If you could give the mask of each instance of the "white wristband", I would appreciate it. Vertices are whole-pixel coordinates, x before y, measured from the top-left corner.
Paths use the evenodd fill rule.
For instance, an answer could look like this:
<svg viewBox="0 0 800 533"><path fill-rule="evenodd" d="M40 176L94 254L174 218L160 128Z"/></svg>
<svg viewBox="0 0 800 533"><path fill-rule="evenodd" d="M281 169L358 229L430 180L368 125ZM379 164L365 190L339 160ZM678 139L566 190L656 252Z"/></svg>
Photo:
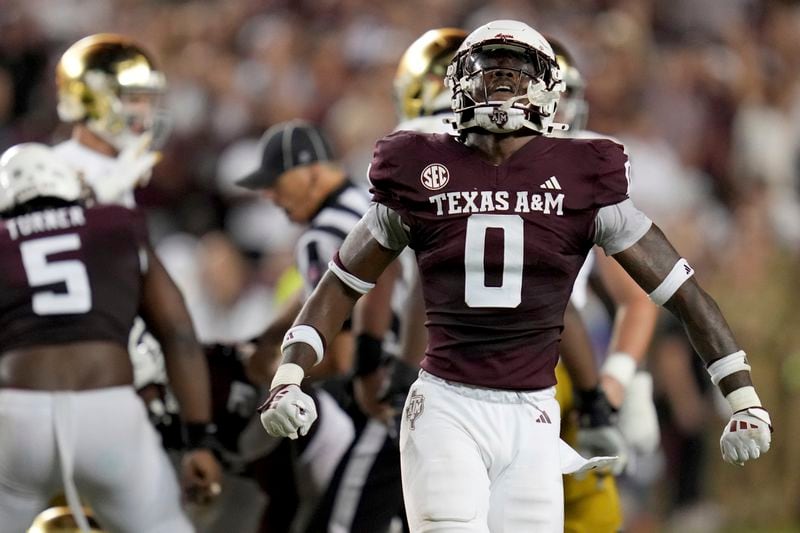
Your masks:
<svg viewBox="0 0 800 533"><path fill-rule="evenodd" d="M632 380L636 372L637 366L637 361L629 354L622 352L616 352L608 355L601 368L601 373L609 376L613 378L617 381L626 389Z"/></svg>
<svg viewBox="0 0 800 533"><path fill-rule="evenodd" d="M762 405L760 400L753 386L746 386L734 390L725 397L732 409L734 413L752 407L761 407Z"/></svg>
<svg viewBox="0 0 800 533"><path fill-rule="evenodd" d="M721 380L734 373L741 371L750 371L751 368L747 361L745 352L742 349L737 352L730 354L715 361L708 366L707 370L714 385L718 385Z"/></svg>
<svg viewBox="0 0 800 533"><path fill-rule="evenodd" d="M305 343L312 347L316 356L316 360L315 364L317 364L323 359L324 351L324 345L323 340L315 328L308 325L297 325L290 328L285 335L281 347L281 352L284 352L287 347L296 343Z"/></svg>
<svg viewBox="0 0 800 533"><path fill-rule="evenodd" d="M304 377L304 372L301 366L294 363L284 363L278 367L271 383L270 388L271 389L281 385L300 385Z"/></svg>
<svg viewBox="0 0 800 533"><path fill-rule="evenodd" d="M662 306L669 301L669 300L682 285L687 280L692 276L694 272L692 268L684 258L680 258L673 267L665 279L661 282L659 286L648 295L651 300L657 305Z"/></svg>

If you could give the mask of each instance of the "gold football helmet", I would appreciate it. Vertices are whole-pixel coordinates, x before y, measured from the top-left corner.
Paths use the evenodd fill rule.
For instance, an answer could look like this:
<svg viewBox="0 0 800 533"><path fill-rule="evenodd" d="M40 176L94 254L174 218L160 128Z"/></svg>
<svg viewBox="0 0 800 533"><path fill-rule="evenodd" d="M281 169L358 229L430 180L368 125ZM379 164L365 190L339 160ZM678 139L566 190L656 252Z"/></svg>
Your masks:
<svg viewBox="0 0 800 533"><path fill-rule="evenodd" d="M37 516L27 533L80 533L80 529L72 514L67 506L56 506L45 510ZM90 528L90 533L105 533L93 517L89 508L83 507L85 515L86 513Z"/></svg>
<svg viewBox="0 0 800 533"><path fill-rule="evenodd" d="M574 59L562 42L547 35L546 37L553 50L566 87L559 104L556 120L569 125L569 135L577 133L585 128L588 116L588 104L585 98L586 83L582 75L575 65Z"/></svg>
<svg viewBox="0 0 800 533"><path fill-rule="evenodd" d="M62 55L56 70L56 80L58 92L58 115L64 122L85 122L89 129L120 150L144 132L156 129L160 98L166 87L165 77L156 65L152 57L139 45L125 36L113 34L96 34L84 38L75 43Z"/></svg>
<svg viewBox="0 0 800 533"><path fill-rule="evenodd" d="M402 121L450 110L450 91L444 84L444 78L448 65L468 33L458 28L439 28L429 30L410 45L403 55L398 66L394 80L394 89L398 118Z"/></svg>

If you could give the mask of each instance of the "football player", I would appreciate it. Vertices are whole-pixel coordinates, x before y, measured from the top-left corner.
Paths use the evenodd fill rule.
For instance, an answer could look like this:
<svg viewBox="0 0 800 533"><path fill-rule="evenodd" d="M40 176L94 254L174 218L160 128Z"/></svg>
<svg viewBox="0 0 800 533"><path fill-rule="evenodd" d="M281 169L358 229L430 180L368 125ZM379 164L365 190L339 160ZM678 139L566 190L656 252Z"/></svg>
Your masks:
<svg viewBox="0 0 800 533"><path fill-rule="evenodd" d="M741 464L769 450L771 422L753 386L746 358L713 300L697 285L691 266L676 252L661 232L628 198L628 160L621 146L612 141L560 139L543 135L561 126L552 122L563 83L552 48L540 34L521 22L504 20L481 26L467 37L447 70L459 137L399 132L378 141L369 175L375 204L349 235L283 341L283 358L261 417L269 434L281 436L308 431L315 418L312 400L299 388L307 371L323 358L325 341L335 335L360 295L368 292L379 275L407 245L416 250L427 308L429 343L419 377L407 399L400 437L404 495L411 531L562 531L564 521L559 432L560 415L554 389L560 330L574 280L592 245L598 244L619 263L656 303L667 306L679 319L734 412L720 439L724 460Z"/></svg>
<svg viewBox="0 0 800 533"><path fill-rule="evenodd" d="M0 254L5 274L0 282L0 423L5 429L0 437L0 524L9 531L23 531L57 491L63 489L78 525L88 531L87 519L81 511L78 492L90 503L99 522L112 531L190 532L194 530L181 510L179 487L172 467L132 385L133 371L127 348L129 333L138 311L164 348L168 375L184 414L187 451L183 459L181 475L185 491L204 497L215 491L220 475L218 464L209 450L210 413L206 364L181 296L148 243L144 221L138 213L118 205L86 207L81 202L82 187L77 174L44 145L26 144L10 148L0 159Z"/></svg>
<svg viewBox="0 0 800 533"><path fill-rule="evenodd" d="M146 183L153 167L159 159L159 154L150 149L154 139L163 140L166 128L161 103L166 86L165 76L158 68L152 56L137 43L122 35L104 33L91 35L78 41L68 48L61 57L56 68L56 77L59 117L64 122L73 126L71 138L54 146L55 153L79 172L82 178L91 188L100 203L117 203L131 207L135 206L133 188Z"/></svg>
<svg viewBox="0 0 800 533"><path fill-rule="evenodd" d="M357 453L346 455L328 489L325 502L316 519L316 528L310 531L322 531L329 527L351 532L386 531L393 516L404 515L400 482L400 459L396 439L389 436L381 446L372 434L366 434L369 440L359 444L362 436L357 436L353 448L357 447ZM446 119L453 116L450 104L450 92L444 84L445 70L468 33L458 28L440 28L427 31L410 45L399 62L394 81L394 94L399 124L397 129L431 133L456 133ZM424 310L413 253L407 248L399 258L403 260L402 281L396 287L392 303L396 315L403 316L400 347L386 349L394 356L391 388L386 396L403 403L416 376L419 362L424 354L427 337L423 324ZM572 371L583 373L578 381L587 393L595 392L599 382L589 341L577 312L571 308L566 318L573 325L567 330L572 350L589 365L572 365ZM610 423L609 411L604 396L595 394L593 405L585 402L586 410L596 414L591 421L596 425ZM613 451L606 446L605 453L618 453L620 444L617 439ZM599 421L597 416L603 413L607 415Z"/></svg>
<svg viewBox="0 0 800 533"><path fill-rule="evenodd" d="M56 67L57 109L61 121L72 125L71 138L54 146L53 152L77 172L98 204L118 204L135 209L134 189L146 183L161 154L151 149L154 137L163 138L166 132L161 103L166 87L166 79L152 55L139 44L125 36L107 32L88 36L74 43L62 54ZM164 367L159 347L140 319L136 317L129 341L129 350L134 362L134 372L137 389L142 389L150 383L152 365Z"/></svg>

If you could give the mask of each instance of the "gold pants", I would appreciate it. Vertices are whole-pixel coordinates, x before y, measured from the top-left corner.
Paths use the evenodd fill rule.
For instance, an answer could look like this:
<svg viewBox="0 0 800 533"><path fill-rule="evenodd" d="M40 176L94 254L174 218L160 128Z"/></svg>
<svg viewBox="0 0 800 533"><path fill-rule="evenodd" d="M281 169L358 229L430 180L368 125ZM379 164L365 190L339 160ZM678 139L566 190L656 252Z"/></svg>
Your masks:
<svg viewBox="0 0 800 533"><path fill-rule="evenodd" d="M580 479L570 475L564 476L565 533L616 533L622 529L622 514L620 501L614 477L608 474L599 474L592 470ZM562 418L561 436L568 443L574 446L576 441L577 427L574 418L570 416L575 406L572 384L564 365L559 363L556 369L557 380L556 397L561 407Z"/></svg>

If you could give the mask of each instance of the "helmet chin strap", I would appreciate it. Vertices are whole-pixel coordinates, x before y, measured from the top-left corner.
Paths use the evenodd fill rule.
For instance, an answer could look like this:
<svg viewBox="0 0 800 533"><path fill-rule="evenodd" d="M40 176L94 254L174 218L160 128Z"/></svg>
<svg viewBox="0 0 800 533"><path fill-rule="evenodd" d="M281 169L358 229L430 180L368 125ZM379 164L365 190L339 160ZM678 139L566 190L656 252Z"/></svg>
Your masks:
<svg viewBox="0 0 800 533"><path fill-rule="evenodd" d="M512 108L513 104L520 100L528 98L528 95L519 95L510 98L503 103L498 109L503 112L507 112ZM553 122L547 126L547 133L551 133L554 131L566 131L570 128L568 124L561 123L557 123Z"/></svg>
<svg viewBox="0 0 800 533"><path fill-rule="evenodd" d="M527 98L527 95L519 95L510 98L503 103L498 109L501 111L506 112L513 106L513 104L520 100Z"/></svg>

